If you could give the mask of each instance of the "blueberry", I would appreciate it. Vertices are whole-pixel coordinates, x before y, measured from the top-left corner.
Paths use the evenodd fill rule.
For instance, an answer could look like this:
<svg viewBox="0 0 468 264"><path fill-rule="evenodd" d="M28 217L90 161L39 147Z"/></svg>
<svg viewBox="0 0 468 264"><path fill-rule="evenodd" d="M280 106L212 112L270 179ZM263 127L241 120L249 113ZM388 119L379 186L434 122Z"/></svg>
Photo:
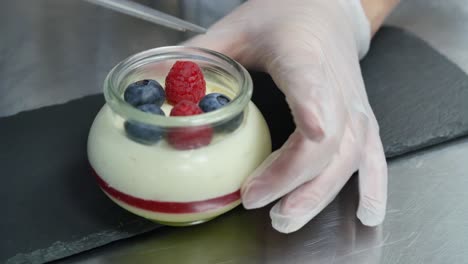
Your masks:
<svg viewBox="0 0 468 264"><path fill-rule="evenodd" d="M218 93L210 93L203 97L199 103L199 107L201 108L203 112L210 112L221 108L229 104L231 100L226 96L222 94ZM231 119L215 127L216 132L231 132L235 130L239 127L243 120L243 112Z"/></svg>
<svg viewBox="0 0 468 264"><path fill-rule="evenodd" d="M161 139L163 135L163 130L156 126L134 121L125 121L124 126L125 130L128 136L134 140L142 143L149 144L155 143ZM137 109L141 110L141 111L163 116L165 115L161 108L154 104L143 104L145 105L138 106Z"/></svg>
<svg viewBox="0 0 468 264"><path fill-rule="evenodd" d="M199 103L199 107L201 108L203 112L210 112L218 109L223 107L228 104L229 104L230 100L228 97L222 94L218 93L210 93L203 97Z"/></svg>
<svg viewBox="0 0 468 264"><path fill-rule="evenodd" d="M155 104L145 104L137 107L137 109L141 110L141 111L150 113L154 114L166 116L165 115L164 111L157 105Z"/></svg>
<svg viewBox="0 0 468 264"><path fill-rule="evenodd" d="M131 105L136 106L147 104L154 104L160 107L164 102L166 97L165 92L162 86L155 80L146 79L144 80L138 81L129 85L124 93L124 100Z"/></svg>

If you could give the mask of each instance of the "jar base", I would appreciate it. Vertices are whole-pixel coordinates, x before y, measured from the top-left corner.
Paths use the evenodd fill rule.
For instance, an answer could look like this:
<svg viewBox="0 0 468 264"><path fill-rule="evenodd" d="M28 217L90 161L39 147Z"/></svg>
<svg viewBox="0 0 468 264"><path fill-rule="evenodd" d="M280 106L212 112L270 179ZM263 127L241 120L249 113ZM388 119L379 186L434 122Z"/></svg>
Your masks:
<svg viewBox="0 0 468 264"><path fill-rule="evenodd" d="M198 213L190 215L182 214L183 215L172 214L168 214L152 212L148 211L132 206L121 201L117 199L102 189L102 190L111 200L124 209L134 214L147 219L153 222L158 223L163 225L179 227L195 225L207 222L233 209L241 204L241 199L237 200L225 206L221 207L216 210L208 212Z"/></svg>

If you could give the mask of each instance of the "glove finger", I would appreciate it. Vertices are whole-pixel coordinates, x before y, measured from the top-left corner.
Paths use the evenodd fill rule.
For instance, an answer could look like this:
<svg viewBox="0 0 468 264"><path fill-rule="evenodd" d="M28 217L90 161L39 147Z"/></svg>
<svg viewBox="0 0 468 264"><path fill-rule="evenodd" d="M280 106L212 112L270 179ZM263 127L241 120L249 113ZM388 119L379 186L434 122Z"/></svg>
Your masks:
<svg viewBox="0 0 468 264"><path fill-rule="evenodd" d="M250 209L262 207L288 193L300 185L310 180L321 172L330 161L332 157L337 150L327 139L320 143L308 140L298 131L296 130L290 137L280 150L272 154L262 165L257 168L245 182L241 190L243 203L245 208Z"/></svg>
<svg viewBox="0 0 468 264"><path fill-rule="evenodd" d="M342 95L337 86L337 82L331 77L330 69L322 62L322 58L320 45L313 45L307 49L296 49L290 47L289 51L276 51L278 55L273 54L275 57L268 65L267 69L275 82L285 95L293 115L296 126L304 135L311 140L320 141L326 136L333 136L337 138L341 138L344 132L344 125L347 118L346 113L344 100Z"/></svg>
<svg viewBox="0 0 468 264"><path fill-rule="evenodd" d="M239 32L237 28L223 28L221 29L212 29L208 30L205 34L201 34L194 37L184 42L180 43L180 45L196 47L199 47L216 51L221 53L236 60L237 60L242 50L241 48L244 46L242 43L246 43L246 39L241 36L246 35ZM247 67L249 65L243 65Z"/></svg>
<svg viewBox="0 0 468 264"><path fill-rule="evenodd" d="M271 209L270 214L273 227L277 230L284 233L289 233L298 230L323 210L333 200L349 179L354 172L358 169L360 158L361 147L365 141L366 134L367 118L363 114L358 118L360 130L355 134L349 126L346 130L344 137L338 153L334 156L333 160L321 174L314 179L304 184L286 196Z"/></svg>
<svg viewBox="0 0 468 264"><path fill-rule="evenodd" d="M363 150L364 155L361 161L359 172L359 178L360 200L357 213L357 216L364 225L371 226L375 226L381 224L385 218L387 198L387 188L388 174L387 165L381 140L379 134L378 127L376 123L369 127L368 136L367 141Z"/></svg>

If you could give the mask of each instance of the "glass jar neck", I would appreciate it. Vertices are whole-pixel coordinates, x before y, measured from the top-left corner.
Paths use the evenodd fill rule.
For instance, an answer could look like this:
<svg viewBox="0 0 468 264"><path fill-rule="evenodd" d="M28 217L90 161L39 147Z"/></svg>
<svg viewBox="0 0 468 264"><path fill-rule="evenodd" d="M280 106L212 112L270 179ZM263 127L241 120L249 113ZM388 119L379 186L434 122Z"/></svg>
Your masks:
<svg viewBox="0 0 468 264"><path fill-rule="evenodd" d="M228 57L216 52L200 48L177 46L171 46L148 50L134 55L122 61L113 68L107 76L104 85L104 93L106 101L113 111L126 120L132 120L161 127L182 127L208 125L219 123L229 120L241 113L246 107L252 96L252 81L248 72L238 63ZM163 79L174 63L179 60L187 60L195 62L201 67L207 83L214 83L217 85L225 87L231 90L234 96L229 104L222 108L215 111L199 115L176 117L166 117L147 113L140 111L124 101L123 94L128 84L143 79Z"/></svg>

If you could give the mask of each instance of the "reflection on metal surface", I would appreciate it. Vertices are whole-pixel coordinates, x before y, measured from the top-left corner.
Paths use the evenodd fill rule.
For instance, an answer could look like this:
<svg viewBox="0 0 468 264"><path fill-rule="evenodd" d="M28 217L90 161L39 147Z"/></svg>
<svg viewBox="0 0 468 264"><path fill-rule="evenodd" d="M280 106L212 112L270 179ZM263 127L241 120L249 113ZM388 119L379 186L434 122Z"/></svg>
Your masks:
<svg viewBox="0 0 468 264"><path fill-rule="evenodd" d="M394 264L421 263L468 263L468 203L468 193L466 189L468 185L467 161L468 153L468 138L389 162L389 201L386 221L378 228L369 228L361 225L355 216L357 201L357 186L355 176L348 184L336 200L306 226L297 232L287 235L276 232L271 227L267 208L250 211L241 208L205 224L184 228L162 228L143 236L130 239L68 259L64 263L142 263L146 262L159 263L330 263L390 263Z"/></svg>
<svg viewBox="0 0 468 264"><path fill-rule="evenodd" d="M159 46L174 45L182 40L186 34L160 26L81 1L71 0L16 0L14 1L2 1L0 5L0 32L5 36L0 42L0 116L12 115L18 112L67 101L91 94L101 93L105 76L115 64L128 56L141 51ZM144 4L172 15L179 16L177 1L139 0Z"/></svg>

